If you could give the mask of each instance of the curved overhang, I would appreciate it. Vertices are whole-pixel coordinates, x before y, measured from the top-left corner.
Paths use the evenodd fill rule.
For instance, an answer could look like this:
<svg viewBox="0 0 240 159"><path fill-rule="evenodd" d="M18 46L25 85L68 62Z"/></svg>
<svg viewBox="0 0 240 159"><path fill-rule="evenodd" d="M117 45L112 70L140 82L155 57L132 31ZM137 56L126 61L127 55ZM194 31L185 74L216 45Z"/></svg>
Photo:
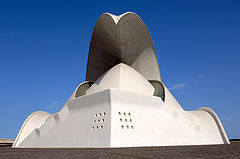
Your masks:
<svg viewBox="0 0 240 159"><path fill-rule="evenodd" d="M86 75L86 81L95 81L105 72L116 65L120 63L124 63L130 66L136 70L144 76L148 80L156 80L161 81L160 73L157 59L154 47L148 30L146 26L139 16L132 12L128 12L118 16L107 13L101 15L96 24L92 36L89 51L87 68Z"/></svg>

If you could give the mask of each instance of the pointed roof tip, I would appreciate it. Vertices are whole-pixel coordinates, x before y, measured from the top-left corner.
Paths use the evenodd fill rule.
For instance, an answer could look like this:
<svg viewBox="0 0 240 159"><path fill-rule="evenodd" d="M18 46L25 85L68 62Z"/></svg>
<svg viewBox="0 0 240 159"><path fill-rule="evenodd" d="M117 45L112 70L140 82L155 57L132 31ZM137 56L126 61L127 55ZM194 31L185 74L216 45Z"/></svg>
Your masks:
<svg viewBox="0 0 240 159"><path fill-rule="evenodd" d="M114 68L123 67L135 70L133 68L126 64L122 62L118 64L111 68L111 69Z"/></svg>
<svg viewBox="0 0 240 159"><path fill-rule="evenodd" d="M110 16L114 21L116 25L120 19L124 16L130 14L134 14L132 15L138 16L136 13L132 12L128 11L130 12L126 12L120 15L118 15L118 16L107 12L102 14L100 17L102 17L103 15L107 15Z"/></svg>

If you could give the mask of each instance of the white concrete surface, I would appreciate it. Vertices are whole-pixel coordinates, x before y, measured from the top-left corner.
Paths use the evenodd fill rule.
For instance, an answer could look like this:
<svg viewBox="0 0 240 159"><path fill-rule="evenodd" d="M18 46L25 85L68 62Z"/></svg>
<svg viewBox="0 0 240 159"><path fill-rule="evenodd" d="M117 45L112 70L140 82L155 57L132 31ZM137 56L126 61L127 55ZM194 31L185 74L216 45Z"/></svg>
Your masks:
<svg viewBox="0 0 240 159"><path fill-rule="evenodd" d="M136 14L128 12L120 16L114 16L110 14L103 14L99 19L94 29L90 47L87 71L87 81L80 84L60 111L51 115L45 112L36 112L29 116L24 123L12 147L126 147L149 146L190 145L215 144L228 144L229 142L223 127L219 119L212 109L204 107L194 111L185 111L161 81L159 70L155 53L150 36L144 24ZM151 80L154 80L158 87L154 86ZM158 96L154 93L158 91Z"/></svg>
<svg viewBox="0 0 240 159"><path fill-rule="evenodd" d="M140 74L132 68L126 64L120 63L105 73L91 86L87 92L89 94L95 93L110 88L115 88L117 89L135 93L140 94L150 95L152 96L154 92L154 87Z"/></svg>
<svg viewBox="0 0 240 159"><path fill-rule="evenodd" d="M50 117L50 114L46 112L40 111L36 111L38 112L35 112L28 116L28 117L23 124L13 144L13 147L18 147L21 142L32 132L36 129L40 127L45 123L46 119Z"/></svg>

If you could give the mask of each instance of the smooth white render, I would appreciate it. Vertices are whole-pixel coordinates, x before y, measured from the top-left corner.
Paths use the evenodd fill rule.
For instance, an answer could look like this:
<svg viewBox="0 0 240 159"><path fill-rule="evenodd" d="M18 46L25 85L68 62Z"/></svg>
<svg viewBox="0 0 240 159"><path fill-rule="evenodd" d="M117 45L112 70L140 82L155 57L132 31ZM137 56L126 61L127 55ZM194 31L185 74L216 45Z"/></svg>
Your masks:
<svg viewBox="0 0 240 159"><path fill-rule="evenodd" d="M134 93L139 94L150 95L152 96L154 92L154 88L142 75L132 68L125 64L122 63L117 65L105 73L91 86L87 92L87 94L91 94L104 90L111 88L115 88L116 89Z"/></svg>
<svg viewBox="0 0 240 159"><path fill-rule="evenodd" d="M35 112L28 116L28 117L25 121L20 130L13 144L13 147L17 147L19 146L19 142L20 144L29 134L42 126L48 117L50 117L50 114L46 112L40 111L36 111L38 112Z"/></svg>
<svg viewBox="0 0 240 159"><path fill-rule="evenodd" d="M124 32L125 38L121 39L121 34L111 34L116 31L111 32L112 26L106 25L102 22L114 21L113 25L119 25L119 30L130 27L134 24L136 28L144 29L145 35L149 35L145 25L136 14L129 12L120 16L116 16L106 13L101 16L95 27L90 47L87 72L87 79L92 79L92 82L87 81L80 84L60 111L51 115L45 112L36 112L32 114L27 118L18 134L13 147L29 148L34 147L38 148L45 147L127 147L152 146L189 145L216 144L229 144L228 138L220 121L214 111L209 108L204 107L194 111L185 111L161 81L156 55L152 45L146 45L145 52L140 46L142 41L148 42L152 43L150 36L142 36L146 39L136 39L134 45L127 44L117 45L113 43L127 43L128 39L133 39L138 36ZM109 46L98 46L105 40L113 36L117 36L115 41ZM111 36L105 34L110 29ZM105 29L104 33L100 35L101 29ZM121 27L120 22L124 22L124 27ZM129 50L134 51L133 55ZM139 49L135 47L139 45ZM103 53L104 50L108 52ZM110 52L115 50L116 52Z"/></svg>

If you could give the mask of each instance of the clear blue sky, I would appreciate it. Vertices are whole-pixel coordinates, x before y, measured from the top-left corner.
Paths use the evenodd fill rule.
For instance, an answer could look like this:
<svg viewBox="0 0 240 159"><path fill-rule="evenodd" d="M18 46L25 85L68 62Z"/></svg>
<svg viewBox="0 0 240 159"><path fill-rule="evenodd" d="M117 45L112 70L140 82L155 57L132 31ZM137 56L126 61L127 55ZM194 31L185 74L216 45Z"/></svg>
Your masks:
<svg viewBox="0 0 240 159"><path fill-rule="evenodd" d="M152 37L159 62L161 75L163 81L185 110L194 110L200 107L209 106L218 114L225 128L229 138L240 138L240 44L240 1L227 0L207 1L202 0L180 1L153 1L149 0L139 1L73 1L67 0L49 1L15 1L0 1L0 127L0 138L15 138L22 124L28 115L35 111L41 110L53 113L59 110L71 95L80 82L84 82L88 52L92 31L99 16L106 11L118 15L128 11L133 11L141 17L147 26Z"/></svg>

